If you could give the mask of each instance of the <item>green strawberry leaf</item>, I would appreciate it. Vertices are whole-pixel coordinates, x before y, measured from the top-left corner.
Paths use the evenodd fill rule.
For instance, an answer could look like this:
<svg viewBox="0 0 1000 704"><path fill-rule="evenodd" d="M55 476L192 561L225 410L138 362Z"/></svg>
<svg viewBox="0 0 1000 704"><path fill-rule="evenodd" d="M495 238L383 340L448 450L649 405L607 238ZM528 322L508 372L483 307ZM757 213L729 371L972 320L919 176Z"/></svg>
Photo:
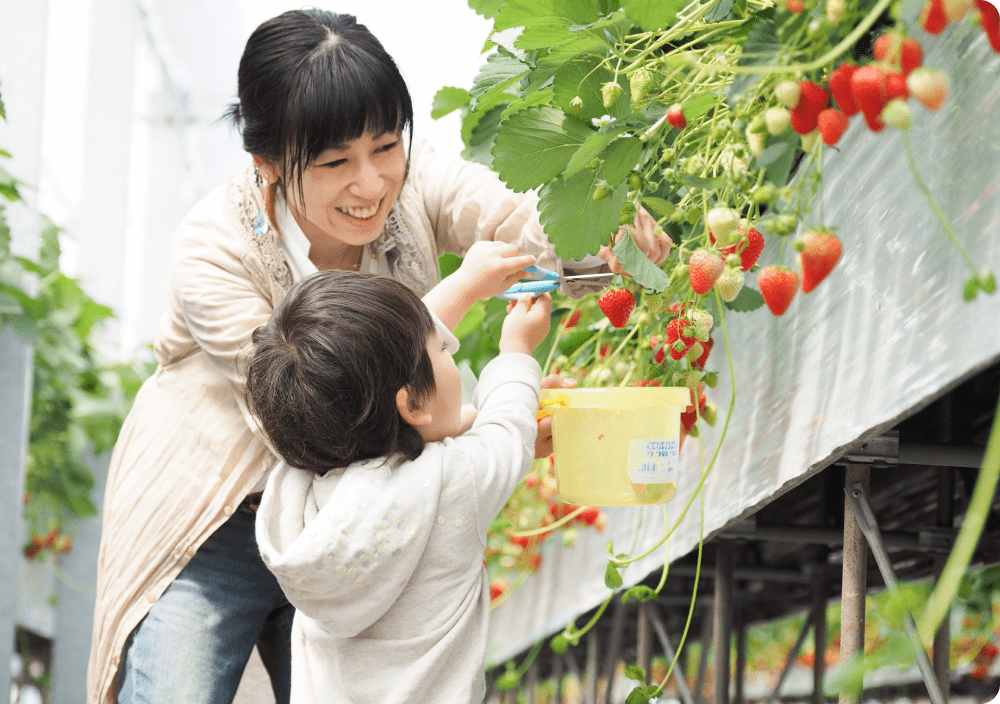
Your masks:
<svg viewBox="0 0 1000 704"><path fill-rule="evenodd" d="M448 114L469 104L472 95L466 90L461 88L445 86L438 90L433 99L431 114L432 119L438 119Z"/></svg>
<svg viewBox="0 0 1000 704"><path fill-rule="evenodd" d="M726 19L732 11L734 4L734 0L722 0L707 12L704 17L703 20L710 23L719 22Z"/></svg>
<svg viewBox="0 0 1000 704"><path fill-rule="evenodd" d="M682 0L622 0L622 6L627 16L640 26L642 30L648 32L660 30L670 26L676 18L677 12L684 7L687 3Z"/></svg>
<svg viewBox="0 0 1000 704"><path fill-rule="evenodd" d="M733 301L725 303L727 308L735 312L749 312L757 309L764 305L764 300L759 291L748 286L744 285Z"/></svg>
<svg viewBox="0 0 1000 704"><path fill-rule="evenodd" d="M588 54L579 57L565 64L554 73L552 85L557 103L565 110L570 110L570 104L576 96L582 100L582 106L578 112L573 113L576 118L587 123L606 114L616 118L621 118L630 114L630 95L627 77L624 73L620 74L617 80L622 89L622 94L610 109L604 108L601 88L605 83L614 80L614 73L604 65L605 59L604 55L593 55Z"/></svg>
<svg viewBox="0 0 1000 704"><path fill-rule="evenodd" d="M643 585L639 585L629 589L623 594L622 599L623 604L628 602L629 598L633 598L640 602L646 602L655 599L657 596L656 592L650 587Z"/></svg>
<svg viewBox="0 0 1000 704"><path fill-rule="evenodd" d="M491 54L474 80L470 93L472 97L471 105L474 110L481 111L489 110L502 100L518 96L513 96L506 93L507 89L515 83L529 71L528 66L518 59L502 49L497 53Z"/></svg>
<svg viewBox="0 0 1000 704"><path fill-rule="evenodd" d="M612 252L635 282L644 288L655 292L664 291L670 284L668 275L652 262L638 247L630 234L629 234L613 247Z"/></svg>
<svg viewBox="0 0 1000 704"><path fill-rule="evenodd" d="M641 198L641 204L658 217L661 218L667 218L676 210L676 206L672 203L664 199L650 196L645 196Z"/></svg>
<svg viewBox="0 0 1000 704"><path fill-rule="evenodd" d="M497 13L506 0L468 0L468 4L471 9L482 16L488 19L493 18Z"/></svg>
<svg viewBox="0 0 1000 704"><path fill-rule="evenodd" d="M498 127L505 109L505 105L498 105L484 114L470 110L465 114L462 125L462 135L466 148L462 153L463 158L492 167L493 161L492 151Z"/></svg>
<svg viewBox="0 0 1000 704"><path fill-rule="evenodd" d="M711 191L725 188L728 183L727 179L723 177L708 178L700 177L685 173L681 175L681 180L684 185L691 189L701 189Z"/></svg>
<svg viewBox="0 0 1000 704"><path fill-rule="evenodd" d="M765 168L765 179L779 187L786 185L788 182L795 156L798 149L799 137L793 130L787 130L780 135L769 137L767 145L761 154L753 160L757 168Z"/></svg>
<svg viewBox="0 0 1000 704"><path fill-rule="evenodd" d="M636 686L628 695L625 701L625 704L648 704L651 694L650 687L644 686ZM652 691L655 692L656 687L652 687Z"/></svg>
<svg viewBox="0 0 1000 704"><path fill-rule="evenodd" d="M596 175L585 169L572 179L566 180L560 179L552 181L541 188L539 192L540 219L547 236L554 246L556 254L565 259L581 259L590 254L597 254L600 246L607 243L612 233L617 232L621 206L625 199L627 186L621 185L614 189L607 198L597 201L593 200L592 195L596 187Z"/></svg>
<svg viewBox="0 0 1000 704"><path fill-rule="evenodd" d="M625 137L617 140L610 145L604 154L604 165L602 170L604 178L609 184L616 186L624 182L642 158L643 148L643 142L637 137Z"/></svg>
<svg viewBox="0 0 1000 704"><path fill-rule="evenodd" d="M526 109L513 114L499 126L493 151L494 166L503 181L514 191L523 192L542 185L554 179L561 174L580 145L594 133L590 128L566 116L561 110L552 107L540 106Z"/></svg>
<svg viewBox="0 0 1000 704"><path fill-rule="evenodd" d="M526 27L514 41L514 46L523 51L531 51L537 49L550 49L568 43L573 39L569 30L569 23L561 24L539 24Z"/></svg>
<svg viewBox="0 0 1000 704"><path fill-rule="evenodd" d="M567 20L572 24L586 24L596 21L598 17L589 0L507 0L496 14L494 21L494 30L499 31L520 26L528 27L533 25L561 23Z"/></svg>
<svg viewBox="0 0 1000 704"><path fill-rule="evenodd" d="M601 154L604 150L617 136L618 132L597 132L587 138L570 160L563 174L564 179L570 179L585 168L593 159Z"/></svg>
<svg viewBox="0 0 1000 704"><path fill-rule="evenodd" d="M624 672L626 678L643 683L645 682L646 672L643 668L636 665L629 665Z"/></svg>
<svg viewBox="0 0 1000 704"><path fill-rule="evenodd" d="M623 582L622 578L617 568L613 564L609 563L607 566L605 576L605 583L608 588L612 590L615 590L622 586Z"/></svg>

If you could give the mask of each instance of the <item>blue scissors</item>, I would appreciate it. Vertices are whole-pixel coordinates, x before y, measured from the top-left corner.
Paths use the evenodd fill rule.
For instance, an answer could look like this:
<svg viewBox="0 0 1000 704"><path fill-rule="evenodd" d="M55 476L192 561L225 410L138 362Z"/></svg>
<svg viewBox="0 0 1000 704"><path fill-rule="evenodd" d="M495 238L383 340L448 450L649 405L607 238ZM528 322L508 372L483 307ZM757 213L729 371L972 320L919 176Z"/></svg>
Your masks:
<svg viewBox="0 0 1000 704"><path fill-rule="evenodd" d="M515 301L523 294L532 294L536 297L543 293L555 290L564 282L570 280L616 276L613 272L579 275L561 276L557 273L532 264L524 269L528 274L525 280L514 285L496 297L504 300Z"/></svg>

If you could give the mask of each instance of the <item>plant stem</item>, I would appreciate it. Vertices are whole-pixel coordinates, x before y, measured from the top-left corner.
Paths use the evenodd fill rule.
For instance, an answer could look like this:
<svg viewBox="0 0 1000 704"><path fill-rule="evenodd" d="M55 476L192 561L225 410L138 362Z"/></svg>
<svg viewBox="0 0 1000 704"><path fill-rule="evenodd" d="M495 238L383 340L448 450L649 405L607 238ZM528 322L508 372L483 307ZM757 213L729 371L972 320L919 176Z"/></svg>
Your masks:
<svg viewBox="0 0 1000 704"><path fill-rule="evenodd" d="M975 264L957 236L948 219L920 176L908 131L903 130L903 140L910 167L918 187L924 194L943 227L946 233L970 269L974 277L978 275Z"/></svg>
<svg viewBox="0 0 1000 704"><path fill-rule="evenodd" d="M930 640L949 611L962 579L965 574L986 522L1000 477L1000 403L998 405L983 461L967 510L953 548L918 625L918 631L925 641Z"/></svg>

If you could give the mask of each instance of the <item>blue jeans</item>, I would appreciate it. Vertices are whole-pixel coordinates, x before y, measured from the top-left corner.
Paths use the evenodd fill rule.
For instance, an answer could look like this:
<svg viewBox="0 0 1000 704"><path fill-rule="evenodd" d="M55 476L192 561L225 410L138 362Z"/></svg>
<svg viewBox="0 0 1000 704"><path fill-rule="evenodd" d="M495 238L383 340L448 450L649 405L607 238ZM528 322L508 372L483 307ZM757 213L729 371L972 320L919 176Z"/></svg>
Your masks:
<svg viewBox="0 0 1000 704"><path fill-rule="evenodd" d="M290 692L290 635L294 611L260 557L254 533L255 514L244 505L208 539L153 606L126 642L117 684L118 704L231 704L255 643L270 677L277 704L288 704Z"/></svg>

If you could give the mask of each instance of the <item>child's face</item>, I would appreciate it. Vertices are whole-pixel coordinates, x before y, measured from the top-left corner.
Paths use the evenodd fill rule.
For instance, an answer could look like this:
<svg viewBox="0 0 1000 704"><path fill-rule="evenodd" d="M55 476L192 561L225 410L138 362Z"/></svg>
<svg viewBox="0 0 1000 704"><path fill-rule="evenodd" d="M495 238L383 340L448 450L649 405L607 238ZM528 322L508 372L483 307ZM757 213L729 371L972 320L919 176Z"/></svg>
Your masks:
<svg viewBox="0 0 1000 704"><path fill-rule="evenodd" d="M436 331L432 331L427 340L427 350L432 364L435 381L435 391L422 403L422 409L430 413L431 419L429 423L419 426L419 432L426 442L438 441L448 437L456 437L461 431L462 379L451 353L445 349L444 343Z"/></svg>

